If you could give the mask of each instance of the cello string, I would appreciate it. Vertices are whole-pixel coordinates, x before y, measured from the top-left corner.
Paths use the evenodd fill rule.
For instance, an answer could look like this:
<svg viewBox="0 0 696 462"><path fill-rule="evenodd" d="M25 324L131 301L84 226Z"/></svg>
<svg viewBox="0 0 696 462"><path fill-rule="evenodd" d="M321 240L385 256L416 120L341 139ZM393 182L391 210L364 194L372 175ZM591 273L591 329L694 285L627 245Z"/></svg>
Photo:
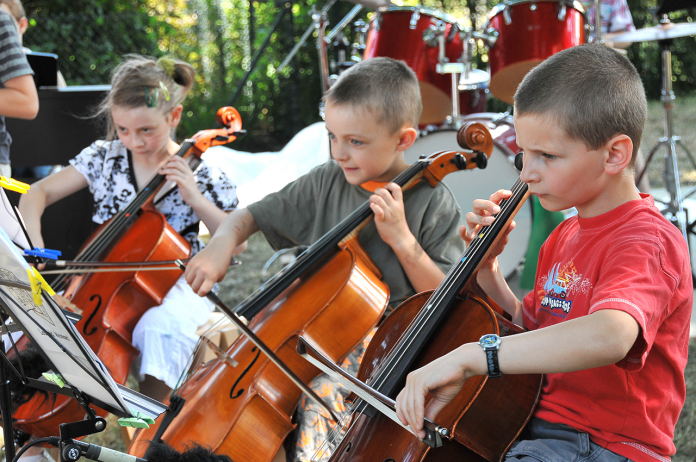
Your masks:
<svg viewBox="0 0 696 462"><path fill-rule="evenodd" d="M110 222L95 238L92 243L76 256L75 260L86 261L96 261L105 249L122 230L123 226L127 223L131 216L135 214L149 198L153 190L159 187L163 182L164 176L155 174L146 187L137 193L134 200L123 209L113 216ZM192 140L185 140L181 145L178 151L173 156L178 156L183 157L193 146ZM54 286L59 290L64 289L66 284L66 276L60 275L54 282Z"/></svg>
<svg viewBox="0 0 696 462"><path fill-rule="evenodd" d="M436 314L437 310L421 310L384 361L374 377L370 382L373 387L381 386L398 365L407 353L414 339L420 335L420 329ZM438 307L442 300L458 283L456 279L477 259L470 256L480 253L484 244L489 245L486 241L494 231L493 226L487 226L482 229L465 251L460 262L451 269L446 278L430 299L426 302L426 306L433 306ZM501 209L497 216L503 218L508 211L519 203L519 195L525 191L526 185L518 179L511 189L513 193L510 198L500 205ZM496 234L505 230L495 231Z"/></svg>
<svg viewBox="0 0 696 462"><path fill-rule="evenodd" d="M469 247L463 259L466 263L461 262L457 266L456 272L458 277L470 266L469 262L474 262L478 261L470 256L480 253L482 247L494 231L493 227L485 227L484 230ZM414 339L420 335L420 329L409 328L404 336L399 348L394 348L394 359L397 363L403 359ZM423 314L419 314L420 322L415 322L413 326L421 328L430 318L436 314L437 310L424 310ZM515 201L506 201L506 203L501 205L501 212L497 215L503 219L510 206L504 204L511 204ZM516 197L525 186L516 184L513 187L513 197ZM390 361L384 361L386 368L386 374L391 373L396 366L389 367ZM435 300L427 305L436 306L441 303L441 298L433 297ZM458 283L453 278L449 286ZM446 285L442 286L448 290L452 289ZM383 383L387 378L382 378L379 382ZM444 292L439 293L444 294Z"/></svg>
<svg viewBox="0 0 696 462"><path fill-rule="evenodd" d="M471 254L475 254L479 253L486 240L494 231L491 226L484 228L482 233L479 234L465 252L462 259L452 270L445 281L428 302L426 306L438 306L442 301L446 294L452 290L454 285L458 284L457 279L467 268L471 263L476 261L476 259L471 258ZM400 341L398 345L393 350L399 360L402 358L405 352L412 342L412 339L420 334L420 330L415 327L421 328L436 312L436 310L422 310L413 322L414 328L408 327L403 337L404 341ZM515 197L526 187L518 180L513 187L513 194L511 198ZM498 216L504 216L507 210L512 207L514 201L507 201L502 205ZM388 364L388 361L384 361L383 364Z"/></svg>

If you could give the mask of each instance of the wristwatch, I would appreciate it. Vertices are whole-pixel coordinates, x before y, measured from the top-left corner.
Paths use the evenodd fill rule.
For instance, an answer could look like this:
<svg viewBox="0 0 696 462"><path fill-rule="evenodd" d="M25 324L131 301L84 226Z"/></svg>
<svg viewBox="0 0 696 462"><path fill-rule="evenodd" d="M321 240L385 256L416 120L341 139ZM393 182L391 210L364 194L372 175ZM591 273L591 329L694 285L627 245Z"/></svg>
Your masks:
<svg viewBox="0 0 696 462"><path fill-rule="evenodd" d="M486 334L481 337L479 341L480 346L482 347L486 355L488 373L488 377L493 378L498 378L502 376L498 362L498 351L501 344L501 338L495 334Z"/></svg>

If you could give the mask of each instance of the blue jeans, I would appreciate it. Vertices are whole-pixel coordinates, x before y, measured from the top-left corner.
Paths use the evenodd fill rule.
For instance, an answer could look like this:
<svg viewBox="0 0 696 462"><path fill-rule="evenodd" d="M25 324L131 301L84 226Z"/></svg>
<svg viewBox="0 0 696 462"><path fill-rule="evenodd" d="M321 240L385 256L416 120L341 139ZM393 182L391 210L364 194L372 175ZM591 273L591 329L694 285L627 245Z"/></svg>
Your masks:
<svg viewBox="0 0 696 462"><path fill-rule="evenodd" d="M512 445L505 458L505 462L523 461L528 462L631 462L628 458L619 455L606 449L590 441L589 435L562 424L553 424L541 419L533 418L529 423L525 432L526 436Z"/></svg>

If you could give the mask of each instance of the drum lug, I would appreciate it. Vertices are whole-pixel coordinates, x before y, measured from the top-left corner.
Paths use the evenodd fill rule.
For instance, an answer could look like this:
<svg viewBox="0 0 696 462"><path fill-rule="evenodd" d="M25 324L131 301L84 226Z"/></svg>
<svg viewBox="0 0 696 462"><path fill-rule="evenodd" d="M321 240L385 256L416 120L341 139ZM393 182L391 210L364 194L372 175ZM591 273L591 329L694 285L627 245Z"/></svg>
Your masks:
<svg viewBox="0 0 696 462"><path fill-rule="evenodd" d="M418 20L419 22L421 12L419 8L414 8L413 11L410 21L409 25L409 29L414 30L417 28Z"/></svg>
<svg viewBox="0 0 696 462"><path fill-rule="evenodd" d="M561 21L565 21L566 16L567 12L567 8L565 3L564 1L560 1L558 5L558 20Z"/></svg>
<svg viewBox="0 0 696 462"><path fill-rule="evenodd" d="M511 13L510 9L506 3L503 8L503 13L504 21L506 25L510 25L512 22Z"/></svg>
<svg viewBox="0 0 696 462"><path fill-rule="evenodd" d="M377 12L374 16L372 22L372 28L376 31L374 32L379 32L382 22L382 16L380 12Z"/></svg>
<svg viewBox="0 0 696 462"><path fill-rule="evenodd" d="M438 46L438 40L437 38L438 34L437 27L432 24L424 30L422 35L423 41L427 46L432 48Z"/></svg>

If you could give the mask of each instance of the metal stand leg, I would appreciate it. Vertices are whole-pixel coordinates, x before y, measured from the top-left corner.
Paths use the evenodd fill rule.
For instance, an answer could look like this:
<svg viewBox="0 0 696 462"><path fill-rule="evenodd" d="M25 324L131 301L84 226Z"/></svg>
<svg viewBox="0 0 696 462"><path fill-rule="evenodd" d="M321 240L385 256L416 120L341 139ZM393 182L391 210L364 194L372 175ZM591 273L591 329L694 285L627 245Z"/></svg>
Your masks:
<svg viewBox="0 0 696 462"><path fill-rule="evenodd" d="M690 251L689 235L696 235L694 222L689 223L686 211L683 206L684 199L696 193L696 187L692 188L686 195L682 195L679 179L677 145L683 149L693 168L696 169L696 161L680 137L673 135L671 111L674 107L675 96L672 90L672 67L670 46L671 39L658 42L662 50L663 84L661 99L664 110L664 124L665 134L652 149L647 157L645 167L636 179L638 183L645 174L648 166L659 149L664 146L666 150L664 157L664 168L662 176L664 180L666 189L670 198L664 203L665 207L662 211L663 215L679 228L687 242ZM692 274L695 266L692 262Z"/></svg>

